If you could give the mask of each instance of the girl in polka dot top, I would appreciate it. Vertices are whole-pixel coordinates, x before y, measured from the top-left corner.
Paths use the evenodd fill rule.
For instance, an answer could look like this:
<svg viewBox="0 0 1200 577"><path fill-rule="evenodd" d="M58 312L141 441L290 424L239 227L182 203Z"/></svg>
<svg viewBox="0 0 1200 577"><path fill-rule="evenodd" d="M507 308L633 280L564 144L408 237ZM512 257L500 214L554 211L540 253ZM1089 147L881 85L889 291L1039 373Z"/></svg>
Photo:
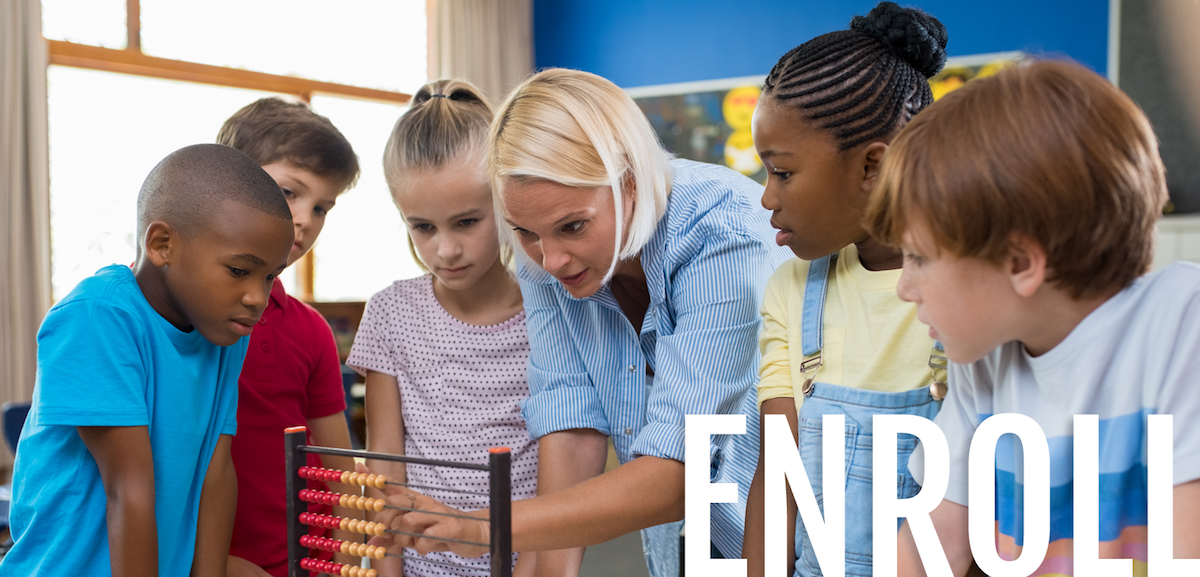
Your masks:
<svg viewBox="0 0 1200 577"><path fill-rule="evenodd" d="M512 499L533 497L536 489L537 443L529 438L518 404L530 395L525 374L529 350L522 299L518 284L505 268L510 255L502 255L484 159L484 142L493 111L478 89L465 81L441 80L423 86L414 97L411 109L396 123L384 153L384 166L387 183L408 230L410 249L427 275L394 283L370 298L347 364L366 376L367 449L373 451L440 460L486 464L489 447L506 446L512 449ZM371 470L422 487L421 492L454 507L467 510L487 508L487 472L370 461ZM382 576L488 576L490 557L466 558L436 551L424 557L406 549L404 562L394 558L374 562ZM522 552L516 574L532 575L532 554Z"/></svg>

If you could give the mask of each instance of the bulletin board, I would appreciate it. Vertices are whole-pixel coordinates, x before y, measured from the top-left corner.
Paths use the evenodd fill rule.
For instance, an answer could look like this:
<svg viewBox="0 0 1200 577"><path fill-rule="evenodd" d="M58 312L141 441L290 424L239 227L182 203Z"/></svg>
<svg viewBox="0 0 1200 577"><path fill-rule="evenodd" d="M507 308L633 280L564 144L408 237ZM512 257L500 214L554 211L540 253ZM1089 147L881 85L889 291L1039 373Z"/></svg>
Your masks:
<svg viewBox="0 0 1200 577"><path fill-rule="evenodd" d="M760 183L765 183L766 173L755 151L751 131L751 119L766 75L762 75L725 79L631 88L626 90L645 114L665 148L678 157L727 166L745 174ZM1025 59L1025 53L1015 51L949 58L942 72L929 81L936 99L975 78L993 74L1003 67Z"/></svg>

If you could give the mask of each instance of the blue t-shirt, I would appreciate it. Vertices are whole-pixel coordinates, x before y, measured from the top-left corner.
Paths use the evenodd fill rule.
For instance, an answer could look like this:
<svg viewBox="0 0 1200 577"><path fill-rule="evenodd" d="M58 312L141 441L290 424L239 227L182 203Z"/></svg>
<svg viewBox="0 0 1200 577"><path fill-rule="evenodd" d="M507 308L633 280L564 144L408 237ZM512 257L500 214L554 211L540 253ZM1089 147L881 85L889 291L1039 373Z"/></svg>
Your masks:
<svg viewBox="0 0 1200 577"><path fill-rule="evenodd" d="M81 283L49 311L38 332L38 368L32 408L22 432L14 470L11 524L15 545L0 564L0 576L17 576L68 573L75 575L111 575L106 514L106 495L96 463L77 432L76 426L148 426L154 465L159 576L187 576L191 570L202 485L220 434L235 434L238 378L247 349L248 337L228 347L213 346L196 331L180 332L149 305L128 266L111 265Z"/></svg>

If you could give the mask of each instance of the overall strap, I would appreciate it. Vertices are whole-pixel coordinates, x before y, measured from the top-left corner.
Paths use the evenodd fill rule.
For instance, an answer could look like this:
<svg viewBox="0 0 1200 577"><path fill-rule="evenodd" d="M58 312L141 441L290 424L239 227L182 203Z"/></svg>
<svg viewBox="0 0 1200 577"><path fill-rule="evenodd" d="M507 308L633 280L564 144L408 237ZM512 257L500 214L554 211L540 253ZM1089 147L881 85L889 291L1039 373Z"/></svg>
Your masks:
<svg viewBox="0 0 1200 577"><path fill-rule="evenodd" d="M823 315L827 289L827 282L829 273L836 260L837 252L811 261L805 285L802 317L801 338L802 352L806 358L818 354L823 347Z"/></svg>
<svg viewBox="0 0 1200 577"><path fill-rule="evenodd" d="M821 353L823 345L823 315L829 274L836 261L837 253L811 261L805 285L802 316L801 339L802 352L807 359L800 365L800 371L805 379L802 389L802 394L809 395L812 391L812 384L817 371L823 365Z"/></svg>

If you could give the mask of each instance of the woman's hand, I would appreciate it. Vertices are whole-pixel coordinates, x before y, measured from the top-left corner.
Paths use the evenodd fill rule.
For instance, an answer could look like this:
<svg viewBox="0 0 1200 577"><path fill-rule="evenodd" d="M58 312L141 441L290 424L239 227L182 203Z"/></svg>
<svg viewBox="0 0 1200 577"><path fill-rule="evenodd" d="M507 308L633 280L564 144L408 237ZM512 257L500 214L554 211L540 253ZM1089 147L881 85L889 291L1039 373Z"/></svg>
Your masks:
<svg viewBox="0 0 1200 577"><path fill-rule="evenodd" d="M463 512L445 505L432 498L410 489L389 486L386 499L388 505L399 509L386 509L376 515L375 521L385 524L398 533L390 533L384 536L371 538L370 544L375 546L414 548L421 556L433 551L449 551L464 557L479 557L490 551L489 510Z"/></svg>

